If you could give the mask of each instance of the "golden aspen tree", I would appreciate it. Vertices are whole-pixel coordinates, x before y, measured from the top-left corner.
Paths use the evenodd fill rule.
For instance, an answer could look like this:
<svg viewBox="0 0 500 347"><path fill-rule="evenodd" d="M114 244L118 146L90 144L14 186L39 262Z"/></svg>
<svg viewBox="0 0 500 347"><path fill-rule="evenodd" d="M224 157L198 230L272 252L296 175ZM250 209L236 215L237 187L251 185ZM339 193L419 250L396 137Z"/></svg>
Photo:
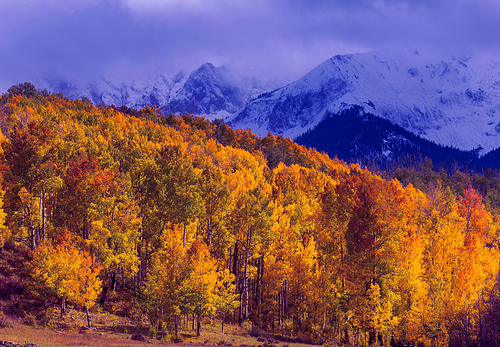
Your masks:
<svg viewBox="0 0 500 347"><path fill-rule="evenodd" d="M116 276L119 271L125 276L131 276L137 274L139 261L136 249L139 237L139 227L140 223L139 210L134 199L129 175L121 173L115 169L103 169L97 159L92 157L84 157L77 160L71 161L64 177L64 187L60 190L54 211L54 224L60 228L67 227L78 235L84 247L92 253L104 267L105 278L111 280L111 289L115 290L116 282ZM106 289L103 293L103 301L106 295Z"/></svg>
<svg viewBox="0 0 500 347"><path fill-rule="evenodd" d="M140 237L139 232L140 222L139 209L132 196L132 188L129 176L115 172L107 172L112 175L108 185L102 197L91 206L89 216L91 220L89 234L89 238L86 242L87 247L93 252L104 267L105 271L115 277L120 270L124 276L134 276L138 272L139 261L136 249Z"/></svg>
<svg viewBox="0 0 500 347"><path fill-rule="evenodd" d="M426 247L424 261L426 282L428 289L428 294L425 307L425 313L422 318L425 329L424 343L435 344L448 344L449 336L446 321L449 317L453 317L455 304L453 294L456 290L454 290L459 250L464 238L459 226L459 217L456 210L456 202L449 189L444 189L439 185L429 191L427 201L422 207L425 214L425 222L424 226Z"/></svg>
<svg viewBox="0 0 500 347"><path fill-rule="evenodd" d="M94 305L95 301L101 290L101 281L98 276L102 267L97 263L93 261L91 257L87 252L78 250L74 245L72 241L64 239L60 243L54 244L47 242L40 246L34 251L32 260L26 263L26 270L30 277L27 284L31 292L36 296L42 298L53 296L60 300L61 306L61 319L65 309L65 302L67 301L86 307L88 322L90 326L90 319L87 311Z"/></svg>
<svg viewBox="0 0 500 347"><path fill-rule="evenodd" d="M348 176L343 176L338 185L331 179L325 184L324 189L320 196L320 205L315 216L316 228L316 236L318 248L318 264L322 280L322 291L325 295L323 309L323 329L340 343L340 331L346 331L352 323L357 327L357 322L347 322L349 317L347 305L350 297L347 281L347 245L345 236L348 224L352 214L354 191L351 180ZM332 325L326 323L330 321Z"/></svg>
<svg viewBox="0 0 500 347"><path fill-rule="evenodd" d="M5 192L1 190L0 191L0 249L3 248L4 244L10 239L11 235L11 233L9 227L5 225L6 217L6 213L4 212L3 205L3 199Z"/></svg>
<svg viewBox="0 0 500 347"><path fill-rule="evenodd" d="M399 322L399 318L393 315L393 303L386 297L385 299L381 297L380 288L377 282L374 284L370 283L370 287L367 292L369 301L368 303L373 309L370 315L371 326L376 332L382 336L382 345L388 345L390 342L392 334Z"/></svg>
<svg viewBox="0 0 500 347"><path fill-rule="evenodd" d="M181 227L174 225L171 229L167 229L161 239L162 243L161 247L152 254L148 274L142 289L144 296L143 306L147 309L151 323L155 331L158 331L166 322L168 318L179 316L183 310L183 306L182 285L188 274L188 264L186 256L186 249L183 245L182 234L183 232Z"/></svg>
<svg viewBox="0 0 500 347"><path fill-rule="evenodd" d="M231 148L226 148L215 156L225 170L229 190L227 219L225 221L225 227L228 233L230 243L229 258L230 258L228 267L235 276L237 285L237 292L240 296L241 303L238 317L240 321L251 319L252 312L250 303L252 292L250 287L252 278L255 274L258 278L256 282L260 282L261 274L252 263L262 258L271 241L269 237L273 219L274 204L271 199L271 187L266 181L264 174L265 167L263 158L259 156L254 156L245 151Z"/></svg>
<svg viewBox="0 0 500 347"><path fill-rule="evenodd" d="M272 223L272 219L274 206L270 199L270 193L269 186L266 185L262 186L258 186L241 195L237 200L229 218L237 245L244 252L239 265L242 272L241 276L242 302L240 312L241 319L250 319L250 280L251 260L261 255L262 249L267 247L268 237L268 232Z"/></svg>
<svg viewBox="0 0 500 347"><path fill-rule="evenodd" d="M154 165L144 178L145 187L147 188L146 196L151 202L155 204L154 208L157 219L164 228L170 224L181 224L185 229L183 236L183 243L185 247L188 241L187 228L188 224L199 219L204 214L203 203L201 196L201 170L193 166L193 162L187 155L186 149L180 146L172 145L165 145L159 152Z"/></svg>
<svg viewBox="0 0 500 347"><path fill-rule="evenodd" d="M459 335L461 339L472 341L480 323L476 319L480 314L480 306L486 299L486 293L491 292L497 281L500 256L498 250L490 246L493 242L494 226L491 216L485 209L480 195L470 187L459 197L457 207L458 213L461 218L461 231L463 235L463 244L458 247L458 261L457 266L454 270L454 286L452 296L454 300L454 314L453 318L455 322L450 329L450 335ZM456 331L458 327L461 332Z"/></svg>
<svg viewBox="0 0 500 347"><path fill-rule="evenodd" d="M217 265L215 260L210 256L208 248L200 239L196 239L189 247L186 253L187 271L187 275L181 286L182 298L184 310L188 312L195 313L197 318L196 336L200 336L201 326L201 320L202 316L208 316L214 314L217 308L216 288L217 280Z"/></svg>
<svg viewBox="0 0 500 347"><path fill-rule="evenodd" d="M9 140L3 143L4 148L5 162L10 168L5 176L5 182L10 187L5 197L6 206L14 213L9 215L9 224L17 237L24 240L33 251L37 244L47 238L46 232L48 221L46 210L48 197L54 194L61 188L62 182L56 162L56 152L54 131L49 124L36 120L32 120L24 126L14 126L9 133Z"/></svg>
<svg viewBox="0 0 500 347"><path fill-rule="evenodd" d="M230 193L228 187L227 177L223 171L214 164L207 162L204 166L202 174L202 183L201 196L203 200L205 211L202 227L206 242L213 255L214 253L219 259L223 259L227 250L228 242L227 228L225 227L224 222L229 211L229 197Z"/></svg>
<svg viewBox="0 0 500 347"><path fill-rule="evenodd" d="M224 333L224 326L225 320L227 315L231 313L239 307L240 303L238 299L238 294L236 294L236 286L234 282L235 278L234 274L230 273L228 269L222 269L217 274L217 279L215 293L215 306L217 310L220 314L222 319L221 326L221 332Z"/></svg>
<svg viewBox="0 0 500 347"><path fill-rule="evenodd" d="M424 261L426 244L426 239L424 227L425 219L425 215L421 208L426 204L426 195L409 184L405 189L405 200L401 205L404 215L403 222L406 226L400 248L395 253L399 269L394 286L394 290L401 295L400 318L399 326L395 334L399 339L407 341L424 342L426 333L425 320L427 313L426 309L428 293L428 286L426 282Z"/></svg>
<svg viewBox="0 0 500 347"><path fill-rule="evenodd" d="M5 173L8 168L6 164L5 165L5 160L3 148L7 140L0 130L0 249L2 249L6 241L10 239L11 235L10 228L6 224L6 219L7 215L4 211L4 204L5 190L4 192L6 182L4 180Z"/></svg>
<svg viewBox="0 0 500 347"><path fill-rule="evenodd" d="M315 211L318 207L318 197L327 178L322 173L295 165L287 166L281 163L272 172L273 197L279 205L276 210L274 233L279 235L273 248L275 259L282 263L281 267L282 285L278 293L280 300L278 300L279 324L295 331L303 331L314 330L315 335L322 332L323 328L324 317L322 310L311 310L311 307L322 307L324 303L316 290L318 270L316 264L317 252L315 238Z"/></svg>

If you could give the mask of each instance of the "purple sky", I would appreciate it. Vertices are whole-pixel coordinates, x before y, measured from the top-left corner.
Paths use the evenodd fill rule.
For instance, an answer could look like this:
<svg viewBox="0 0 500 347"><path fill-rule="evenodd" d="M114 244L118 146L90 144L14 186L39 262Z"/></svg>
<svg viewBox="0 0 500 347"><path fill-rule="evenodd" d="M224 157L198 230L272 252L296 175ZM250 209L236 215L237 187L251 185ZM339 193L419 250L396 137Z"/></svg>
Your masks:
<svg viewBox="0 0 500 347"><path fill-rule="evenodd" d="M416 48L451 51L460 54L483 50L496 51L500 46L500 1L494 0L230 0L0 0L0 92L4 92L11 84L30 81L36 84L37 78L59 77L82 82L101 77L129 79L154 76L160 73L172 73L181 69L189 71L208 61L216 65L227 65L235 70L261 78L278 78L288 82L299 77L323 61L337 54L365 52L393 45L409 45Z"/></svg>

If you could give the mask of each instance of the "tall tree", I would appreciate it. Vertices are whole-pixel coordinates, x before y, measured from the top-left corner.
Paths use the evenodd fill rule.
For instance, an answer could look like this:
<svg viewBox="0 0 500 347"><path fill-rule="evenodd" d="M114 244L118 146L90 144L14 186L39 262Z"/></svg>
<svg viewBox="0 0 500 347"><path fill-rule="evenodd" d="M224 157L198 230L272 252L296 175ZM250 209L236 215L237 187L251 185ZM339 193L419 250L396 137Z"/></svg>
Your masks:
<svg viewBox="0 0 500 347"><path fill-rule="evenodd" d="M85 307L87 311L88 324L90 325L89 309L93 306L101 290L101 281L98 276L102 267L97 263L93 261L89 253L78 250L70 239L64 239L57 243L53 244L48 242L38 247L33 253L33 259L26 264L26 270L30 276L30 278L27 283L28 287L33 294L38 297L45 300L53 296L60 300L61 306L61 319L65 310L65 305L66 301Z"/></svg>

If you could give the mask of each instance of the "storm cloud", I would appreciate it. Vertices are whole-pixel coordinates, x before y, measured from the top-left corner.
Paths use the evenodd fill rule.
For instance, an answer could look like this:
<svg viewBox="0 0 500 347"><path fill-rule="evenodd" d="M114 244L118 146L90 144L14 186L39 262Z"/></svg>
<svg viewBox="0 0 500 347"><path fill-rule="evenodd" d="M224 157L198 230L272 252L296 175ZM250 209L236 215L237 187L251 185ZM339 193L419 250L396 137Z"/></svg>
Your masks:
<svg viewBox="0 0 500 347"><path fill-rule="evenodd" d="M336 54L365 52L393 45L404 45L459 54L488 50L497 55L500 42L500 6L497 1L449 0L267 0L81 0L77 2L62 0L3 0L0 5L0 93L13 84L26 81L36 82L39 78L54 77L83 82L101 77L112 78L148 78L160 73L174 73L179 70L189 71L206 62L226 66L259 78L270 78L291 81Z"/></svg>

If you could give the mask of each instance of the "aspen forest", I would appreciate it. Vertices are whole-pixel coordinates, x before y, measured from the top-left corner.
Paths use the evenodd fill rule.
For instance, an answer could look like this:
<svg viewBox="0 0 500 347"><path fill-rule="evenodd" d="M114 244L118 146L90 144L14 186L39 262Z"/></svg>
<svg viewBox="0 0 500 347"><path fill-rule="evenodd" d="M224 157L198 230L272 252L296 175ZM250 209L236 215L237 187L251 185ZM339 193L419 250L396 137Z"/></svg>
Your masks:
<svg viewBox="0 0 500 347"><path fill-rule="evenodd" d="M273 334L338 346L394 345L405 342L429 346L496 346L500 340L499 250L500 204L492 184L498 178L459 173L418 175L409 169L401 168L392 176L350 164L298 145L286 137L270 135L261 138L248 131L230 129L222 120L209 121L190 115L164 115L152 106L137 111L126 107L93 106L87 98L73 100L24 84L11 87L0 99L0 246L14 242L30 249L30 255L23 268L26 273L25 293L36 298L41 306L59 306L61 317L67 304L75 305L87 314L89 327L93 312L117 287L132 294L137 310L147 315L152 331L168 330L174 335L188 317L200 335L203 319L212 318L230 324L248 324Z"/></svg>

